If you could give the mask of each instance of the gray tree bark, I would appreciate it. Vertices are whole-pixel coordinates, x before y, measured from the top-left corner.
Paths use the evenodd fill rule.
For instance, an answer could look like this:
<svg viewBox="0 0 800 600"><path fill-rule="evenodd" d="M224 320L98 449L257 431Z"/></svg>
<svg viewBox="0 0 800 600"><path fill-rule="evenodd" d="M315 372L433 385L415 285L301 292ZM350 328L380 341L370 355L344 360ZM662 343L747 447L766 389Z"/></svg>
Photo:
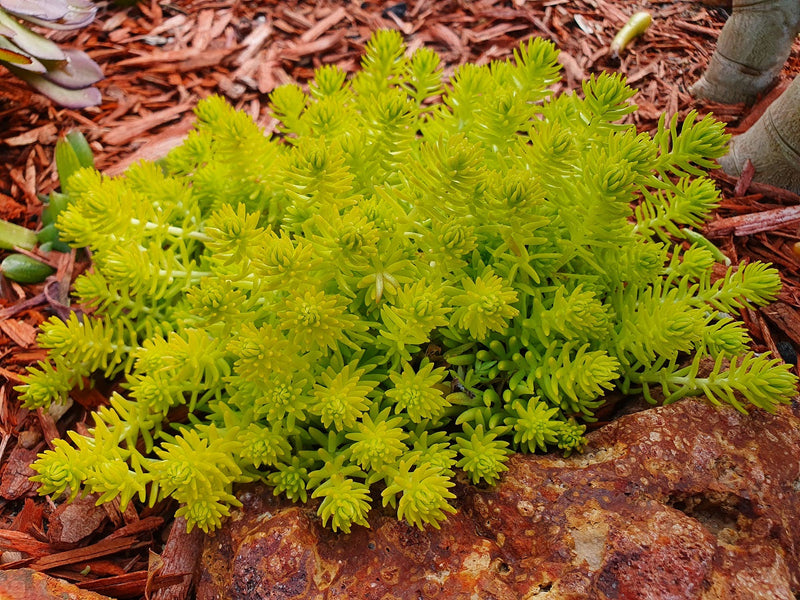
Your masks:
<svg viewBox="0 0 800 600"><path fill-rule="evenodd" d="M693 95L724 103L751 102L775 81L791 51L792 43L800 31L800 0L733 0L732 5L733 12L720 33L715 51L704 74L691 89Z"/></svg>
<svg viewBox="0 0 800 600"><path fill-rule="evenodd" d="M716 49L704 74L691 89L693 95L724 103L751 102L774 83L791 51L793 41L800 32L800 0L732 0L733 12L720 33ZM754 180L800 193L800 75L781 96L769 106L762 116L748 131L732 140L729 153L719 161L724 171L731 175L740 176L748 158L755 168Z"/></svg>
<svg viewBox="0 0 800 600"><path fill-rule="evenodd" d="M787 189L800 195L800 77L798 75L780 97L771 104L756 123L742 135L737 136L732 140L728 154L719 160L720 164L725 172L731 175L739 176L749 158L755 168L754 180Z"/></svg>

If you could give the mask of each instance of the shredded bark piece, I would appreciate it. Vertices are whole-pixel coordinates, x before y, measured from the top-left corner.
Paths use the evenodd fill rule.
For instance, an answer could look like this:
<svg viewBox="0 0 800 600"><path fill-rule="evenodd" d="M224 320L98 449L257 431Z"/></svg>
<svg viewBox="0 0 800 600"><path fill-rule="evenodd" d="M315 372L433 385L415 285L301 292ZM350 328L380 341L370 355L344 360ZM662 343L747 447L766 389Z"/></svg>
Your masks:
<svg viewBox="0 0 800 600"><path fill-rule="evenodd" d="M732 233L737 236L745 236L772 230L785 225L800 222L800 206L791 206L767 211L744 214L714 221L705 228L704 233L709 238L721 237Z"/></svg>
<svg viewBox="0 0 800 600"><path fill-rule="evenodd" d="M92 545L47 555L48 556L42 556L29 565L32 568L40 571L44 571L83 561L87 561L95 558L109 555L125 550L129 550L137 545L136 539L130 536L119 538L102 540Z"/></svg>
<svg viewBox="0 0 800 600"><path fill-rule="evenodd" d="M154 600L178 600L187 598L192 585L200 554L202 550L203 538L202 532L196 528L190 533L186 533L186 521L182 518L178 518L172 525L166 547L162 556L163 566L160 575L183 575L182 582L160 590L153 596Z"/></svg>

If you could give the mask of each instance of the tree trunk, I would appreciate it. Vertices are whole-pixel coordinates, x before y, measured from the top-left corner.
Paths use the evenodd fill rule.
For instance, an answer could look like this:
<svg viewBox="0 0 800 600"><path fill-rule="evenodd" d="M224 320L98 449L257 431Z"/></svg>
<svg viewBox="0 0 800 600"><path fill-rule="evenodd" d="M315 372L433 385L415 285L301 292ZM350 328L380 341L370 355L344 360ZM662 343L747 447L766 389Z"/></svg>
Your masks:
<svg viewBox="0 0 800 600"><path fill-rule="evenodd" d="M759 120L743 134L736 137L732 140L728 154L718 161L726 173L736 176L740 175L748 158L755 168L754 180L781 187L800 194L800 76L797 76L783 94L768 107Z"/></svg>
<svg viewBox="0 0 800 600"><path fill-rule="evenodd" d="M724 103L751 102L774 82L790 53L793 40L800 31L800 0L732 0L733 12L720 33L715 51L711 58L706 73L690 88L693 95Z"/></svg>

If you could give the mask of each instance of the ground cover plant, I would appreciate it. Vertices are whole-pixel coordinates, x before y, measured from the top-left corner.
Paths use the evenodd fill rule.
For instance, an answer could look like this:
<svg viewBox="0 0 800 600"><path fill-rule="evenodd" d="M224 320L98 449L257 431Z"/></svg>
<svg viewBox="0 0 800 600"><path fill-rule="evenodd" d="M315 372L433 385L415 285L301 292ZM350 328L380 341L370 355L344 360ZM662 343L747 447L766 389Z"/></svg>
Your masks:
<svg viewBox="0 0 800 600"><path fill-rule="evenodd" d="M280 87L271 97L281 134L268 139L249 119L214 96L198 105L196 130L160 164L140 163L120 178L107 178L86 168L66 181L69 202L58 218L61 240L92 251L94 268L74 283L80 313L46 322L38 339L50 358L30 371L20 392L30 408L64 400L75 386L92 385L92 378L122 379L87 437L71 432L72 445L61 439L34 464L42 493L99 493L101 501L175 497L189 526L213 530L237 503L232 485L261 477L294 501L320 497L319 515L335 531L365 524L372 494L414 525L436 524L452 511L452 477L459 468L474 482L496 483L511 450L580 450L586 426L610 389L634 392L662 388L667 403L688 395L771 410L795 392L795 378L776 358L749 353L747 333L728 313L773 299L781 284L775 270L759 262L732 268L712 282L715 251L687 228L701 224L718 204L718 193L703 173L726 149L722 125L711 118L662 121L654 138L619 122L635 109L628 101L633 92L618 76L601 75L584 82L583 94L552 97L546 88L559 76L553 44L535 39L521 45L512 61L464 66L443 86L438 56L423 47L407 59L400 34L381 31L368 45L361 72L350 82L336 66L319 69L307 95L297 86ZM700 373L701 360L712 357L711 372Z"/></svg>

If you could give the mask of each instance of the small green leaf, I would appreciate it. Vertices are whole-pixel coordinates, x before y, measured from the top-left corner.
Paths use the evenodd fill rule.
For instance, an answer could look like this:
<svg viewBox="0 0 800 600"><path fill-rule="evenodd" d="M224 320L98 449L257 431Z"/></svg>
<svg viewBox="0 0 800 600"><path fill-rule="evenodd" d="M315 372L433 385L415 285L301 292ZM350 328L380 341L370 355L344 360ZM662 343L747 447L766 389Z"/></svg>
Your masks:
<svg viewBox="0 0 800 600"><path fill-rule="evenodd" d="M83 134L78 130L71 130L66 135L66 140L67 140L77 156L81 167L94 167L94 158L91 148Z"/></svg>
<svg viewBox="0 0 800 600"><path fill-rule="evenodd" d="M4 259L0 265L0 269L7 279L21 283L40 283L55 272L53 268L41 262L26 255L20 254L11 254Z"/></svg>
<svg viewBox="0 0 800 600"><path fill-rule="evenodd" d="M55 160L60 183L62 187L66 184L69 178L82 167L81 162L73 146L67 138L63 137L57 141L55 151Z"/></svg>
<svg viewBox="0 0 800 600"><path fill-rule="evenodd" d="M61 211L67 206L69 199L67 195L56 192L51 192L47 201L47 203L42 212L41 219L42 225L45 226L55 223ZM56 148L58 150L58 141Z"/></svg>
<svg viewBox="0 0 800 600"><path fill-rule="evenodd" d="M58 230L55 224L52 223L45 226L37 232L37 238L40 243L54 242L58 240Z"/></svg>
<svg viewBox="0 0 800 600"><path fill-rule="evenodd" d="M643 34L649 27L652 22L652 17L646 10L634 13L612 40L610 51L614 57L618 57L627 46L637 37Z"/></svg>
<svg viewBox="0 0 800 600"><path fill-rule="evenodd" d="M53 251L56 252L66 253L70 252L71 248L69 245L64 242L58 241L53 242L47 242L43 243L39 246L39 250L44 253Z"/></svg>

